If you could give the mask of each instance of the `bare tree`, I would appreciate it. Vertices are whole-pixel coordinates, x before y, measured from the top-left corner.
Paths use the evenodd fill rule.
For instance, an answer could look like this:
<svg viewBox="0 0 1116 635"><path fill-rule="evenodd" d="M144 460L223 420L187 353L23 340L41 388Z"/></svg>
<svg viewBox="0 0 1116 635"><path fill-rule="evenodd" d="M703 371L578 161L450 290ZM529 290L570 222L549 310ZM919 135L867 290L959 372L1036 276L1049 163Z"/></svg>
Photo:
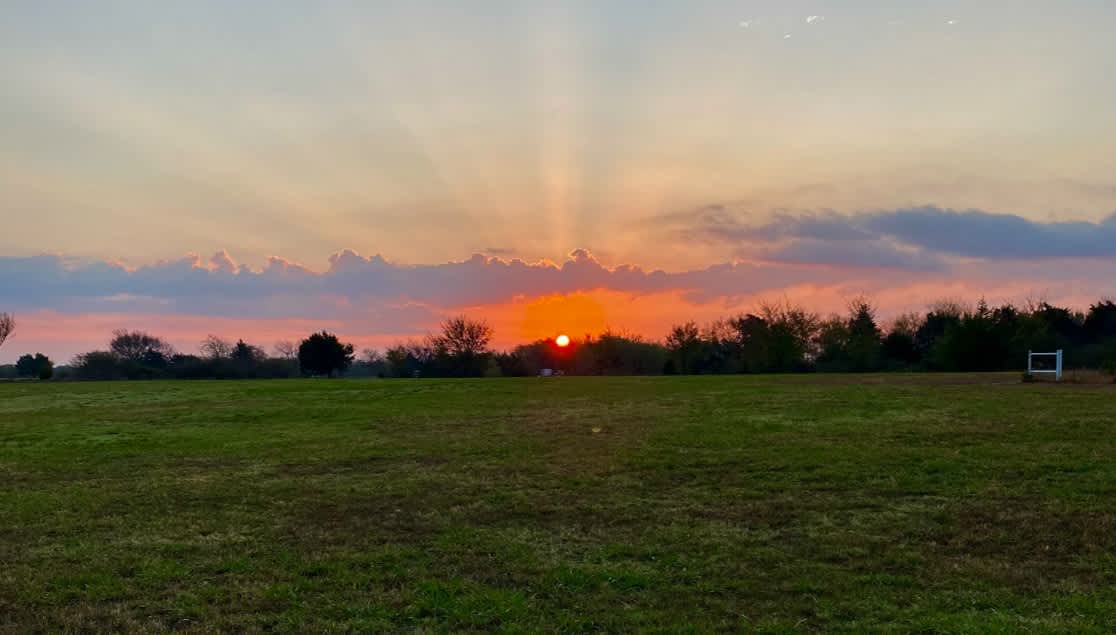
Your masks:
<svg viewBox="0 0 1116 635"><path fill-rule="evenodd" d="M920 314L913 312L908 312L899 315L892 321L890 327L887 329L889 333L895 333L914 338L923 320Z"/></svg>
<svg viewBox="0 0 1116 635"><path fill-rule="evenodd" d="M435 356L448 362L448 371L457 376L482 376L491 357L491 351L487 348L493 336L493 329L484 321L472 320L463 315L445 320L441 326L441 334L437 336L428 336L428 345L434 352Z"/></svg>
<svg viewBox="0 0 1116 635"><path fill-rule="evenodd" d="M792 303L788 299L781 302L768 302L761 304L760 315L766 324L769 333L768 354L772 369L778 372L793 371L817 356L816 337L821 320L818 315Z"/></svg>
<svg viewBox="0 0 1116 635"><path fill-rule="evenodd" d="M464 316L458 316L445 320L441 326L441 335L432 338L433 347L451 356L476 356L487 352L487 347L493 336L493 329L484 321L472 320Z"/></svg>
<svg viewBox="0 0 1116 635"><path fill-rule="evenodd" d="M298 345L294 342L285 340L277 342L274 346L274 350L276 357L288 360L293 360L297 358L298 352Z"/></svg>
<svg viewBox="0 0 1116 635"><path fill-rule="evenodd" d="M214 335L208 335L199 347L203 356L214 360L227 359L232 356L234 348L233 344Z"/></svg>
<svg viewBox="0 0 1116 635"><path fill-rule="evenodd" d="M679 324L672 327L665 340L665 346L670 351L672 358L670 362L675 372L684 374L697 373L703 344L699 327L695 322L691 321L683 324Z"/></svg>
<svg viewBox="0 0 1116 635"><path fill-rule="evenodd" d="M165 340L142 331L115 330L110 345L110 350L120 358L132 361L142 361L147 357L153 354L157 354L165 358L170 358L174 353L173 347Z"/></svg>
<svg viewBox="0 0 1116 635"><path fill-rule="evenodd" d="M927 312L941 316L945 316L958 318L970 312L970 307L965 301L957 298L942 298L930 303Z"/></svg>
<svg viewBox="0 0 1116 635"><path fill-rule="evenodd" d="M15 326L15 317L8 313L0 313L0 345L2 345L9 336L14 332Z"/></svg>

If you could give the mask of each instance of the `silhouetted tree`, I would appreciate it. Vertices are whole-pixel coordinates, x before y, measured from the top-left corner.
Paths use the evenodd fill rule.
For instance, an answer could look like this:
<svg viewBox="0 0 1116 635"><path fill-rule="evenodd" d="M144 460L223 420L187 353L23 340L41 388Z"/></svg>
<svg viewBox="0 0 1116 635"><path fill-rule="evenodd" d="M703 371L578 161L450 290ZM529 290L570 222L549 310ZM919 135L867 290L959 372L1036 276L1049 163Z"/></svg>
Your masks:
<svg viewBox="0 0 1116 635"><path fill-rule="evenodd" d="M37 369L37 377L41 380L48 380L52 378L54 374L54 363L46 356L38 352L35 357L35 361Z"/></svg>
<svg viewBox="0 0 1116 635"><path fill-rule="evenodd" d="M378 350L372 349L364 349L354 363L347 372L347 376L358 377L386 377L390 373L386 359Z"/></svg>
<svg viewBox="0 0 1116 635"><path fill-rule="evenodd" d="M832 371L847 371L849 366L848 352L849 336L849 322L836 314L819 322L817 338L818 357L816 361L817 369L825 372Z"/></svg>
<svg viewBox="0 0 1116 635"><path fill-rule="evenodd" d="M1116 302L1101 300L1084 313L1042 302L1018 308L1009 304L993 308L982 300L973 309L953 300L931 304L927 313L899 316L884 334L869 303L860 298L850 305L848 315L820 319L816 314L788 303L763 305L757 313L716 321L703 328L691 321L674 327L661 343L647 341L636 335L612 332L581 338L569 347L557 347L553 340L541 340L498 354L489 349L493 331L487 324L461 316L446 321L438 334L387 349L384 354L369 350L354 366L352 348L326 332L313 334L297 348L281 342L275 347L278 356L296 356L298 361L268 358L260 348L239 340L234 345L212 335L201 345L206 357L175 355L167 342L141 331L116 331L108 351L95 351L76 357L71 376L87 379L144 378L153 377L202 378L287 377L302 373L332 375L347 371L354 376L523 376L551 368L574 374L624 374L851 371L912 369L977 371L1019 369L1026 361L1026 351L1065 349L1067 362L1077 367L1100 368L1116 366ZM33 359L22 359L19 371L29 377ZM0 369L4 377L15 377L15 365ZM14 322L6 315L8 334Z"/></svg>
<svg viewBox="0 0 1116 635"><path fill-rule="evenodd" d="M875 310L866 299L860 298L851 303L848 324L848 337L846 350L849 363L848 370L855 372L865 372L879 369L882 334L875 320Z"/></svg>
<svg viewBox="0 0 1116 635"><path fill-rule="evenodd" d="M14 331L16 325L14 317L9 313L0 313L0 345L1 347Z"/></svg>
<svg viewBox="0 0 1116 635"><path fill-rule="evenodd" d="M985 370L989 360L986 349L989 345L992 324L990 310L982 299L975 311L963 313L955 322L948 325L943 335L937 339L932 354L932 358L938 370L959 371Z"/></svg>
<svg viewBox="0 0 1116 635"><path fill-rule="evenodd" d="M304 374L323 375L331 377L348 369L354 358L354 349L352 344L342 344L335 335L323 331L314 334L300 343L298 355L299 364Z"/></svg>
<svg viewBox="0 0 1116 635"><path fill-rule="evenodd" d="M233 347L229 358L234 361L243 364L254 364L259 363L267 359L267 355L263 349L259 347L247 344L242 338Z"/></svg>
<svg viewBox="0 0 1116 635"><path fill-rule="evenodd" d="M282 359L293 360L297 359L298 347L294 342L288 341L278 341L274 347L275 355Z"/></svg>
<svg viewBox="0 0 1116 635"><path fill-rule="evenodd" d="M939 339L943 337L949 328L957 326L965 312L961 304L954 301L946 300L933 305L915 334L915 346L921 359L932 369L943 364L942 357L934 352Z"/></svg>
<svg viewBox="0 0 1116 635"><path fill-rule="evenodd" d="M1085 316L1079 313L1075 313L1068 308L1053 306L1044 301L1033 314L1047 324L1048 332L1057 338L1056 346L1064 348L1081 341L1083 337Z"/></svg>
<svg viewBox="0 0 1116 635"><path fill-rule="evenodd" d="M815 357L814 344L820 320L817 315L802 308L786 303L761 305L761 313L768 330L768 370L772 372L791 372L807 370L811 360Z"/></svg>
<svg viewBox="0 0 1116 635"><path fill-rule="evenodd" d="M560 359L556 365L565 372L586 375L632 375L661 374L669 353L662 345L647 341L637 335L607 331L596 338L587 336L576 345L571 353L564 349L551 354L569 354L571 358L566 362Z"/></svg>
<svg viewBox="0 0 1116 635"><path fill-rule="evenodd" d="M1100 366L1103 371L1113 376L1114 383L1116 380L1116 339L1111 339L1106 341L1102 348L1100 358Z"/></svg>
<svg viewBox="0 0 1116 635"><path fill-rule="evenodd" d="M16 364L17 375L21 377L36 377L42 380L50 379L53 375L53 362L46 356L40 353L33 355L27 354L20 357Z"/></svg>
<svg viewBox="0 0 1116 635"><path fill-rule="evenodd" d="M101 380L126 378L117 355L110 351L93 351L76 356L71 364L77 378L82 379L96 379Z"/></svg>
<svg viewBox="0 0 1116 635"><path fill-rule="evenodd" d="M464 316L458 316L442 322L440 334L432 338L430 344L437 356L444 359L447 373L457 376L483 376L488 364L490 353L488 346L493 336L493 329L484 321L472 320Z"/></svg>
<svg viewBox="0 0 1116 635"><path fill-rule="evenodd" d="M918 363L921 358L916 345L915 337L922 323L922 317L915 313L907 313L899 316L893 321L881 345L881 354L885 365L891 369L912 367Z"/></svg>
<svg viewBox="0 0 1116 635"><path fill-rule="evenodd" d="M747 314L730 320L731 329L736 333L730 344L730 349L736 357L737 372L752 373L767 372L770 368L771 329L766 319L752 314Z"/></svg>
<svg viewBox="0 0 1116 635"><path fill-rule="evenodd" d="M517 349L515 351L496 354L495 360L499 367L501 375L507 377L521 377L536 373L531 373L526 362Z"/></svg>
<svg viewBox="0 0 1116 635"><path fill-rule="evenodd" d="M42 368L46 367L48 372L47 377L49 379L49 369L54 368L54 366L46 356L40 353L36 355L29 354L20 356L16 363L16 374L21 377L38 377Z"/></svg>
<svg viewBox="0 0 1116 635"><path fill-rule="evenodd" d="M115 330L110 345L110 351L123 360L138 363L142 363L145 357L150 353L157 353L164 358L168 358L174 354L173 348L165 340L142 331Z"/></svg>
<svg viewBox="0 0 1116 635"><path fill-rule="evenodd" d="M407 347L403 344L390 347L385 352L385 357L387 364L389 374L394 377L406 377L411 375L415 369L410 367L412 360Z"/></svg>
<svg viewBox="0 0 1116 635"><path fill-rule="evenodd" d="M169 360L167 356L164 352L157 350L147 350L140 361L141 366L158 371L165 370L169 364Z"/></svg>
<svg viewBox="0 0 1116 635"><path fill-rule="evenodd" d="M741 372L740 363L740 350L738 334L734 328L731 320L723 319L714 321L702 330L701 335L703 341L702 360L702 368L711 373L734 373Z"/></svg>
<svg viewBox="0 0 1116 635"><path fill-rule="evenodd" d="M226 340L214 335L208 335L202 342L199 347L203 356L213 360L221 360L231 358L233 351L233 345Z"/></svg>
<svg viewBox="0 0 1116 635"><path fill-rule="evenodd" d="M910 334L902 331L891 331L884 338L881 345L881 354L886 365L890 367L908 367L917 364L920 358L914 339Z"/></svg>
<svg viewBox="0 0 1116 635"><path fill-rule="evenodd" d="M703 365L702 352L704 345L697 323L691 321L683 324L674 326L666 338L666 346L671 354L668 364L674 372L686 374L700 373ZM664 366L664 370L668 367Z"/></svg>
<svg viewBox="0 0 1116 635"><path fill-rule="evenodd" d="M1085 318L1083 328L1086 335L1095 340L1110 338L1116 338L1116 303L1110 300L1105 300L1091 306Z"/></svg>

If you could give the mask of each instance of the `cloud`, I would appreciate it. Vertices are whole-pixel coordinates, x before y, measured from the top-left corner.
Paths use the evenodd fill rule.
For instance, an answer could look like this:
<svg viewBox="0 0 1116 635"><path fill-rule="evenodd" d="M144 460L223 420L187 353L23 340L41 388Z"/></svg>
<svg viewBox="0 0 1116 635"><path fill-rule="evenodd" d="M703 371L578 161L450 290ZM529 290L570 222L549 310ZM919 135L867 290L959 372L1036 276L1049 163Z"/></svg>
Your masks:
<svg viewBox="0 0 1116 635"><path fill-rule="evenodd" d="M319 272L274 256L259 270L236 264L228 254L221 251L207 262L194 255L131 269L117 263L77 261L56 255L0 258L0 289L4 290L2 301L10 309L91 312L136 311L236 317L283 317L302 318L350 313L370 306L410 304L439 307L468 307L509 301L518 298L604 289L637 295L676 290L694 301L740 296L818 279L819 273L808 268L752 262L729 262L691 271L671 272L644 269L636 265L604 266L586 249L573 250L563 263L537 262L475 255L466 260L436 264L410 265L395 264L378 255L366 257L348 249L330 256L327 270ZM839 273L819 277L839 279Z"/></svg>
<svg viewBox="0 0 1116 635"><path fill-rule="evenodd" d="M812 24L826 20L824 16L812 15L807 17L805 21L808 24Z"/></svg>
<svg viewBox="0 0 1116 635"><path fill-rule="evenodd" d="M1116 213L1099 222L1059 222L1041 223L1010 214L996 214L978 210L957 211L932 207L921 207L871 214L857 218L867 229L909 244L948 254L986 259L1116 258Z"/></svg>
<svg viewBox="0 0 1116 635"><path fill-rule="evenodd" d="M935 254L915 249L905 249L888 243L858 240L828 242L821 240L807 239L793 241L783 246L766 252L766 258L776 262L821 265L836 267L872 268L929 272L946 272L950 269L946 261Z"/></svg>
<svg viewBox="0 0 1116 635"><path fill-rule="evenodd" d="M58 255L0 258L0 307L23 316L19 349L4 350L5 356L40 348L61 358L102 345L110 329L125 326L163 332L186 351L207 333L262 342L293 338L316 328L330 328L367 345L380 346L431 331L445 316L461 311L499 321L501 347L538 336L541 326L597 328L602 324L656 336L678 318L705 319L751 309L761 300L786 297L823 310L839 310L847 298L864 293L878 299L884 311L917 309L942 293L1007 301L1038 297L1082 303L1116 293L1116 260L1062 259L1055 266L1040 260L950 260L937 251L908 244L895 237L913 231L909 216L894 212L849 216L827 213L797 217L785 214L764 225L748 225L726 208L703 208L703 221L688 231L739 249L742 259L681 271L648 270L635 265L605 266L589 250L574 250L561 263L475 256L464 260L433 264L405 265L347 250L333 254L324 270L315 270L275 256L259 269L237 263L224 251L207 260L193 255L132 268L114 262L78 260ZM589 298L600 303L600 320L590 320L582 309L590 303L570 298ZM1061 224L1037 224L1038 231L1067 233ZM1113 231L1116 217L1092 226L1097 230ZM950 212L931 208L930 219Z"/></svg>
<svg viewBox="0 0 1116 635"><path fill-rule="evenodd" d="M318 270L277 256L258 267L245 265L223 250L206 260L194 254L131 268L116 262L82 260L60 255L0 258L0 308L22 315L108 316L124 325L123 316L143 316L143 323L155 325L183 317L201 320L182 327L181 341L191 341L210 319L230 324L271 323L290 332L314 324L329 324L360 337L397 339L426 332L450 312L464 311L483 316L500 307L513 313L539 298L588 294L608 298L608 317L629 316L611 326L637 324L630 306L655 307L655 298L667 298L678 314L707 315L742 310L757 300L790 293L799 298L836 298L864 293L883 298L926 300L928 289L967 289L975 296L1013 300L1039 295L1076 301L1116 294L1116 214L1098 222L1037 222L1016 215L922 207L854 213L778 213L758 223L742 204L726 204L661 216L654 224L655 238L693 244L698 251L722 253L722 262L673 272L632 265L607 266L587 249L574 250L561 262L475 255L461 261L408 265L343 249Z"/></svg>
<svg viewBox="0 0 1116 635"><path fill-rule="evenodd" d="M949 256L989 260L1009 260L1095 258L1116 258L1116 213L1098 222L1039 222L1011 214L1000 214L977 210L953 210L929 206L847 214L828 212L798 214L778 213L770 220L759 224L747 222L748 211L713 205L698 209L688 215L673 215L674 222L683 222L682 233L713 243L727 243L742 248L760 246L778 253L804 255L810 249L832 256L833 264L856 265L874 261L866 252L875 252L882 258L878 264L899 267L912 266L918 269L942 267ZM837 247L845 243L857 243L857 248ZM839 253L848 253L848 258L838 258Z"/></svg>

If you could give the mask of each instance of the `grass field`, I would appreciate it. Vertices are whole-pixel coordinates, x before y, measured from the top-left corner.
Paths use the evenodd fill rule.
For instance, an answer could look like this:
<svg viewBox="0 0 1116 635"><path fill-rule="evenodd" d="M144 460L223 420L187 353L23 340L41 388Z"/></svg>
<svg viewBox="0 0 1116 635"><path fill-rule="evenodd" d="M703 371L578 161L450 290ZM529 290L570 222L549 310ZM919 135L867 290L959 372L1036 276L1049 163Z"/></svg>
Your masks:
<svg viewBox="0 0 1116 635"><path fill-rule="evenodd" d="M1116 632L1116 389L1110 386L1024 385L1014 376L583 378L457 381L315 381L170 383L0 384L0 631L571 631L735 631Z"/></svg>

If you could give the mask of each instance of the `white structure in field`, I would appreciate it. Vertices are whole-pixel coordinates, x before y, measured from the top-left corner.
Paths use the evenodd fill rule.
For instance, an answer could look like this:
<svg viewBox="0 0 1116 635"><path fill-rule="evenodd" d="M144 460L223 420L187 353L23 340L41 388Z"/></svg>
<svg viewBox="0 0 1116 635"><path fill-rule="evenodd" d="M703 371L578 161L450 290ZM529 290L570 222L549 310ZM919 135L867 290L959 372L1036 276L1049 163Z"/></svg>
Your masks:
<svg viewBox="0 0 1116 635"><path fill-rule="evenodd" d="M1060 349L1052 353L1037 353L1029 351L1028 356L1028 369L1027 371L1029 375L1042 374L1054 374L1057 381L1062 380L1063 370L1063 350ZM1055 357L1055 369L1034 369L1034 357L1051 357Z"/></svg>

